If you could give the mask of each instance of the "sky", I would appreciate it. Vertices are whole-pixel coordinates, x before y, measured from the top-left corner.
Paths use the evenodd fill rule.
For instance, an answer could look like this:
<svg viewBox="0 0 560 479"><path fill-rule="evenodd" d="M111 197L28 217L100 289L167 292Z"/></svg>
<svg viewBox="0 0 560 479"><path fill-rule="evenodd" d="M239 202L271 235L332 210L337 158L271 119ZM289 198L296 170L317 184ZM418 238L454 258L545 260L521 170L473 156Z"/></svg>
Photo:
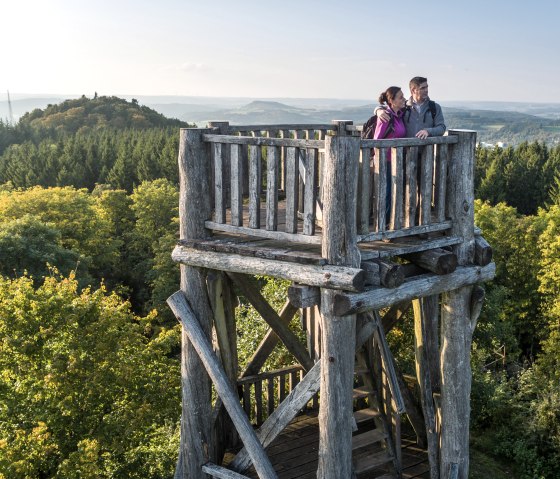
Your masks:
<svg viewBox="0 0 560 479"><path fill-rule="evenodd" d="M0 49L0 96L23 94L83 95L165 95L227 97L376 99L381 91L392 85L401 86L407 95L409 78L418 75L428 77L431 97L437 101L485 101L560 102L560 8L558 0L473 0L454 2L434 0L367 1L297 0L268 1L235 0L1 0L2 42Z"/></svg>

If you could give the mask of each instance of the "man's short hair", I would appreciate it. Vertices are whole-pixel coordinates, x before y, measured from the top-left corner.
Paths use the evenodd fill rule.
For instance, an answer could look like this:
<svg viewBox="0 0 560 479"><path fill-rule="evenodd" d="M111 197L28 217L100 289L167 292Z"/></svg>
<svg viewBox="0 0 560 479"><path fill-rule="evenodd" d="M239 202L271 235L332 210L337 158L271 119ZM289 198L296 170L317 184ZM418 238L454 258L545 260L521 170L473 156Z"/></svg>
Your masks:
<svg viewBox="0 0 560 479"><path fill-rule="evenodd" d="M417 76L410 80L409 85L410 90L414 89L412 88L414 87L418 87L422 84L427 82L428 80L426 79L428 78Z"/></svg>

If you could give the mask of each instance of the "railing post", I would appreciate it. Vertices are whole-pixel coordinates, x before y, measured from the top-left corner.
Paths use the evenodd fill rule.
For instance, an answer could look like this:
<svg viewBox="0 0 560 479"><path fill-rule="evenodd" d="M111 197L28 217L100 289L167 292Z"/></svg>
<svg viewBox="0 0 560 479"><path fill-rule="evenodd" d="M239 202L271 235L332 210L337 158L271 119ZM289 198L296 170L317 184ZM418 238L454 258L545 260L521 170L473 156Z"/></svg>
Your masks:
<svg viewBox="0 0 560 479"><path fill-rule="evenodd" d="M470 352L476 312L471 308L471 298L472 286L467 286L442 294L441 359L441 445L440 470L441 478L449 478L452 471L458 471L457 479L467 479L469 470L469 434L471 378ZM460 266L473 263L474 254L474 167L476 132L463 130L450 130L448 134L457 136L459 141L450 148L450 157L448 174L447 215L453 222L451 234L463 238L463 242L453 247Z"/></svg>
<svg viewBox="0 0 560 479"><path fill-rule="evenodd" d="M206 477L201 468L209 460L215 462L212 432L211 382L197 353L183 329L182 336L181 371L182 383L182 408L180 452L175 479L202 479ZM211 168L209 149L202 139L202 134L212 132L208 129L190 129L181 129L180 135L179 158L180 198L179 210L181 239L200 239L209 236L209 232L205 227L205 221L211 217ZM199 320L205 335L211 341L212 313L207 291L205 269L181 265L181 288Z"/></svg>
<svg viewBox="0 0 560 479"><path fill-rule="evenodd" d="M352 395L355 343L356 315L338 316L333 313L333 290L322 288L321 293L321 398L319 414L319 453L317 477L324 479L352 478ZM341 136L345 131L345 125L340 121L338 131L342 134L333 136L327 136L325 142L325 158L323 174L323 225L322 254L330 264L360 267L360 255L356 241L357 230L356 223L356 198L358 182L359 138L350 136Z"/></svg>

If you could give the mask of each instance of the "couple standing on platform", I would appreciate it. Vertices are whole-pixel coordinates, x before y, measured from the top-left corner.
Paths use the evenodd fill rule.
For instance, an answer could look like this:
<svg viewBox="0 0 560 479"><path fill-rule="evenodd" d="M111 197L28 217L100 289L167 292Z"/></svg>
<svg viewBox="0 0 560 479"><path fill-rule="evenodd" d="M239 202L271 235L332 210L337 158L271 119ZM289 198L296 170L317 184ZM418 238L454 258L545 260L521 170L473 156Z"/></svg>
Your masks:
<svg viewBox="0 0 560 479"><path fill-rule="evenodd" d="M413 137L424 139L430 136L442 136L446 129L444 119L440 105L429 99L427 78L421 77L413 77L409 84L411 96L407 102L400 87L392 86L382 93L379 98L380 106L376 108L374 112L378 119L372 139Z"/></svg>
<svg viewBox="0 0 560 479"><path fill-rule="evenodd" d="M401 88L393 85L379 95L379 106L375 109L373 117L364 125L363 138L384 139L411 137L416 137L420 139L424 139L430 136L442 136L446 129L442 111L440 105L429 99L427 78L421 77L413 77L409 84L411 96L407 102ZM387 183L386 194L386 213L388 218L391 204L391 169L388 163L386 179ZM387 151L387 161L390 162L390 151ZM372 126L366 132L366 125Z"/></svg>

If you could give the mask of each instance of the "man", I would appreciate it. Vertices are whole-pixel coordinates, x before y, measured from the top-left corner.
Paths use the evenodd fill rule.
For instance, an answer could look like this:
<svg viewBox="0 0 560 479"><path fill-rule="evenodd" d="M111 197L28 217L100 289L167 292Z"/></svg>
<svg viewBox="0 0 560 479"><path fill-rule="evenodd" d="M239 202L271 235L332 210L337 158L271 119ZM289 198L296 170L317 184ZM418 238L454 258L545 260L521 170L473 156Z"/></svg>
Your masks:
<svg viewBox="0 0 560 479"><path fill-rule="evenodd" d="M427 78L421 77L415 77L410 80L409 85L411 96L407 102L404 117L404 121L406 128L406 137L416 137L422 139L432 136L441 136L446 130L443 114L440 105L430 100L428 94L428 87ZM375 109L375 113L381 121L386 122L391 116L380 106Z"/></svg>

